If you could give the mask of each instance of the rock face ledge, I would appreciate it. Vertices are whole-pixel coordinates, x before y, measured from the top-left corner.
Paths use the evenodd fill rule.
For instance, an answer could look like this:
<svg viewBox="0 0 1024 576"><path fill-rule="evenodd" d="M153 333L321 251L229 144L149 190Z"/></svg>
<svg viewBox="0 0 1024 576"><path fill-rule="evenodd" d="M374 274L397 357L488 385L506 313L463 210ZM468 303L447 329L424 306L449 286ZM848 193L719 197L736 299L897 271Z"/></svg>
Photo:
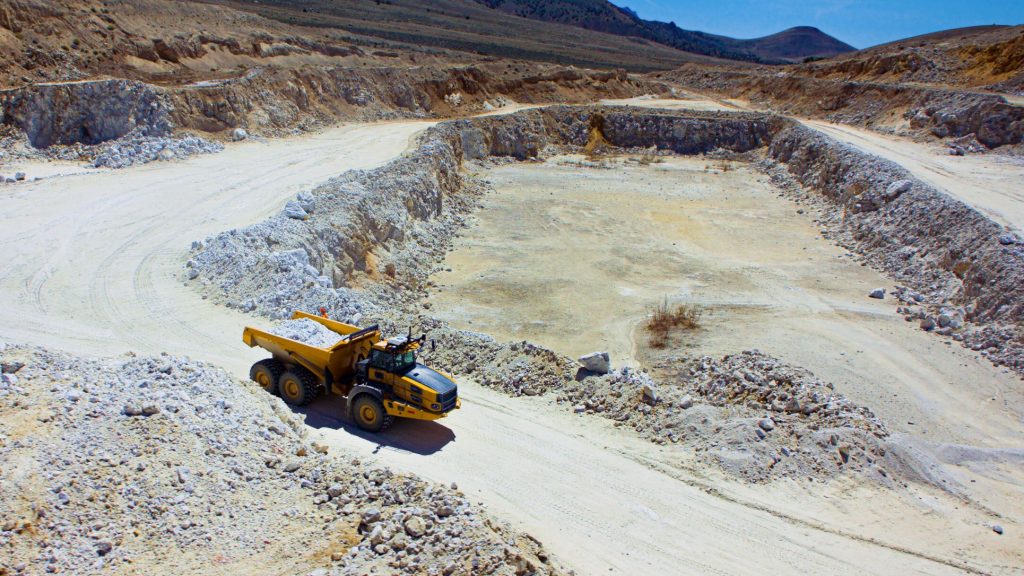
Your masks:
<svg viewBox="0 0 1024 576"><path fill-rule="evenodd" d="M95 81L37 85L0 92L0 123L14 126L25 132L33 147L43 148L56 144L68 145L78 143L92 145L119 138L134 131L144 136L166 136L171 130L169 107L161 92L157 88L143 83L124 80L100 80Z"/></svg>

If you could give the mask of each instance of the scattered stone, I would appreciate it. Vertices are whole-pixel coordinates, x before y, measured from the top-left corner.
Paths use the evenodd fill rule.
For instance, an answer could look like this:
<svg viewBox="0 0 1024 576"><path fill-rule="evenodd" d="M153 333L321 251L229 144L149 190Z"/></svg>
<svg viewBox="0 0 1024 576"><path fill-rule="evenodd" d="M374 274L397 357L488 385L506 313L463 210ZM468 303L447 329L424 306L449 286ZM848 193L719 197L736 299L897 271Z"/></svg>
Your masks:
<svg viewBox="0 0 1024 576"><path fill-rule="evenodd" d="M886 291L884 288L874 288L869 294L869 298L880 299L884 299Z"/></svg>
<svg viewBox="0 0 1024 576"><path fill-rule="evenodd" d="M897 198L904 193L909 191L911 188L913 183L909 180L900 180L890 184L886 189L884 196L886 200L891 201Z"/></svg>
<svg viewBox="0 0 1024 576"><path fill-rule="evenodd" d="M381 511L377 508L369 508L363 512L362 517L363 523L369 525L378 522L381 518Z"/></svg>
<svg viewBox="0 0 1024 576"><path fill-rule="evenodd" d="M304 220L308 218L308 214L297 201L293 200L287 202L284 208L283 212L286 217L299 220Z"/></svg>
<svg viewBox="0 0 1024 576"><path fill-rule="evenodd" d="M423 519L418 516L412 516L406 520L403 524L406 533L413 538L420 538L426 531L426 525Z"/></svg>
<svg viewBox="0 0 1024 576"><path fill-rule="evenodd" d="M767 417L759 420L758 425L761 429L767 432L772 431L775 427L775 423L773 419Z"/></svg>
<svg viewBox="0 0 1024 576"><path fill-rule="evenodd" d="M315 206L315 199L311 193L307 192L301 192L296 197L296 201L305 212L310 213L314 212Z"/></svg>
<svg viewBox="0 0 1024 576"><path fill-rule="evenodd" d="M643 402L649 405L653 405L657 404L659 397L658 393L654 385L650 383L643 385L642 392L642 398Z"/></svg>
<svg viewBox="0 0 1024 576"><path fill-rule="evenodd" d="M599 374L607 374L611 369L610 356L608 352L595 352L579 357L579 361L587 371Z"/></svg>
<svg viewBox="0 0 1024 576"><path fill-rule="evenodd" d="M240 127L233 129L231 136L231 141L240 141L244 140L248 138L248 134L246 130Z"/></svg>
<svg viewBox="0 0 1024 576"><path fill-rule="evenodd" d="M992 529L996 534L1001 535L1004 533L1004 528L1000 525L996 524L992 526Z"/></svg>
<svg viewBox="0 0 1024 576"><path fill-rule="evenodd" d="M6 362L0 365L0 371L4 374L15 374L22 369L26 365L22 362L14 361L12 362Z"/></svg>
<svg viewBox="0 0 1024 576"><path fill-rule="evenodd" d="M929 331L935 329L936 323L934 319L930 317L926 317L920 321L919 325L922 330Z"/></svg>

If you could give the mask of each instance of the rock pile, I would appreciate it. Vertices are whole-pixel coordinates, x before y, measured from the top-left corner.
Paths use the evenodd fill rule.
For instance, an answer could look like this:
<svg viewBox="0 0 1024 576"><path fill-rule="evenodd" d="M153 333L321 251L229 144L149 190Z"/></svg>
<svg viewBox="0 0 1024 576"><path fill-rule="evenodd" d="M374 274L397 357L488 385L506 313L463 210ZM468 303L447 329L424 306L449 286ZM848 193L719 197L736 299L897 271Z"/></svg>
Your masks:
<svg viewBox="0 0 1024 576"><path fill-rule="evenodd" d="M881 465L886 456L885 440L889 433L874 414L833 391L831 384L824 383L802 368L789 365L755 350L718 359L682 357L667 361L655 368L656 379L647 373L624 368L605 376L588 377L569 383L558 392L558 401L574 406L574 412L600 414L660 444L680 444L693 449L700 457L750 481L764 481L779 477L824 477L849 469L884 480L888 473Z"/></svg>
<svg viewBox="0 0 1024 576"><path fill-rule="evenodd" d="M501 343L486 335L467 331L454 330L435 321L425 319L418 323L429 331L427 335L436 342L436 350L425 349L421 354L427 363L455 374L457 378L466 377L486 386L514 396L535 396L559 389L575 375L579 365L571 359L560 355L550 350L525 341Z"/></svg>
<svg viewBox="0 0 1024 576"><path fill-rule="evenodd" d="M7 347L0 352L0 572L8 574L146 572L200 573L220 564L231 572L364 574L368 572L422 574L558 574L537 542L504 526L473 507L461 492L333 454L304 437L304 426L280 401L250 384L232 380L220 369L174 357L86 359L30 348Z"/></svg>
<svg viewBox="0 0 1024 576"><path fill-rule="evenodd" d="M92 152L95 156L92 163L94 167L100 167L118 169L159 160L164 161L187 158L194 155L216 153L223 150L223 145L217 142L212 142L193 135L187 135L180 137L148 136L136 131L110 143L100 145L98 150Z"/></svg>

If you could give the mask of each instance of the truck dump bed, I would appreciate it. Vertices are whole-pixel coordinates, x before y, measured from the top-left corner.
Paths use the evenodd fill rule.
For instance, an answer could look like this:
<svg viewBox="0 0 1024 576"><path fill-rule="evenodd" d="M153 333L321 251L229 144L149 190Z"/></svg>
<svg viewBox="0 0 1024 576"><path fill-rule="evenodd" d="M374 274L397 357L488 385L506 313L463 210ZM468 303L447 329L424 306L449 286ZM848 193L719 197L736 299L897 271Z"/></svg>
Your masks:
<svg viewBox="0 0 1024 576"><path fill-rule="evenodd" d="M380 339L379 330L376 325L361 329L359 327L297 311L293 314L292 319L307 319L321 324L338 335L338 342L328 348L321 348L252 327L246 327L243 332L243 341L250 347L258 346L268 351L277 359L287 364L299 364L314 373L325 384L330 384L327 380L328 371L333 379L346 377L354 372L356 362L366 358L373 343Z"/></svg>

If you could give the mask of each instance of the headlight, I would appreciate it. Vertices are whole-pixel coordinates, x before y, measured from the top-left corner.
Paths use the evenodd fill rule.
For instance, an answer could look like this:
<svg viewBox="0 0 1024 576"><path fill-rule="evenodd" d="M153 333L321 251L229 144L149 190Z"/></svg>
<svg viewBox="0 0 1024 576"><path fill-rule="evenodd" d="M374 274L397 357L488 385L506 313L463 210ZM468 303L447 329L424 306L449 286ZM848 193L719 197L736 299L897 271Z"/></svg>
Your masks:
<svg viewBox="0 0 1024 576"><path fill-rule="evenodd" d="M439 411L441 408L441 406L439 404L435 403L433 404L431 404L431 409L435 411Z"/></svg>

